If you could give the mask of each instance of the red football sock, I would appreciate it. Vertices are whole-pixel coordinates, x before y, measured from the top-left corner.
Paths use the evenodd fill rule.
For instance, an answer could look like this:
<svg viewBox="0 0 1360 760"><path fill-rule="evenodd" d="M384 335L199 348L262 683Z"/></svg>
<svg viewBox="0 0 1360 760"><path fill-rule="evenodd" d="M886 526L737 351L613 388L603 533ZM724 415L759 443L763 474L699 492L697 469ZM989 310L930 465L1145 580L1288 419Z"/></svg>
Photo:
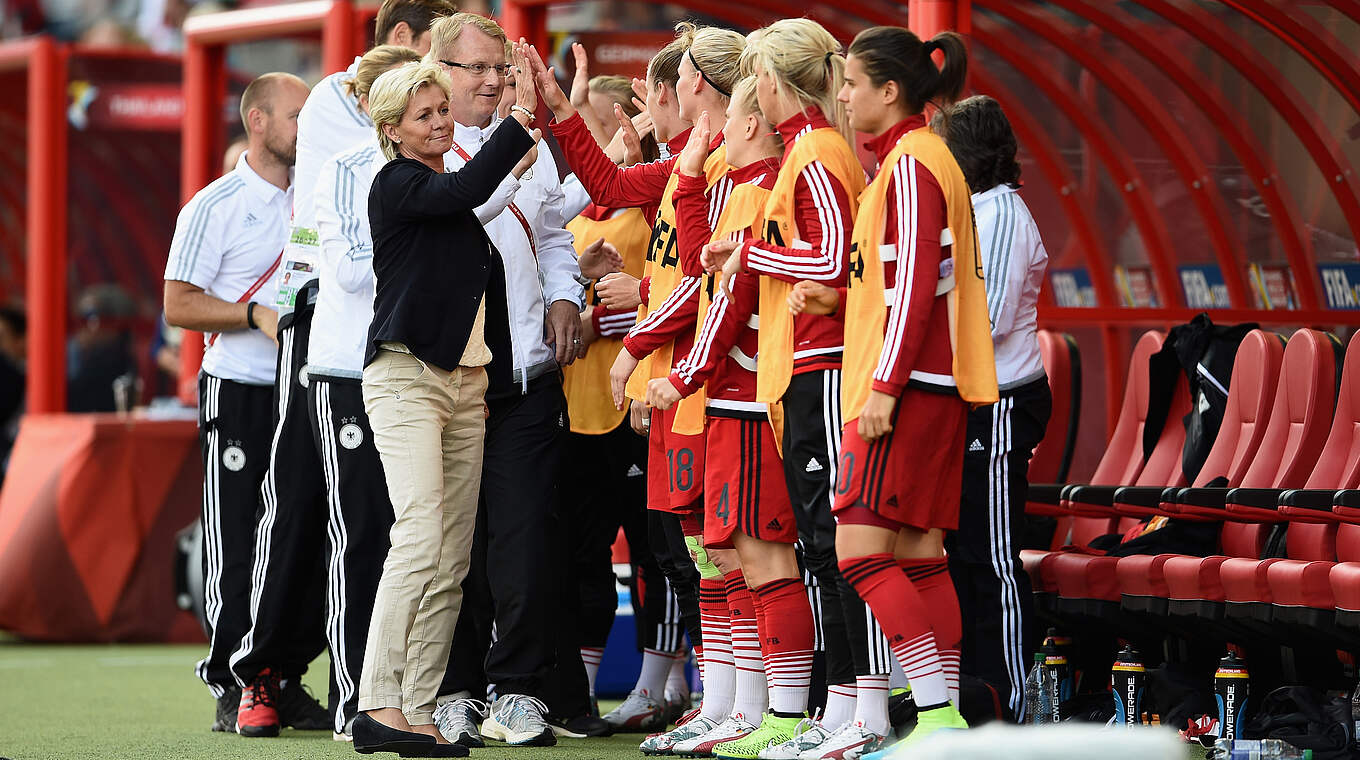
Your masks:
<svg viewBox="0 0 1360 760"><path fill-rule="evenodd" d="M843 575L870 608L887 636L891 648L911 685L916 703L923 709L945 704L949 700L948 689L926 607L919 591L898 566L891 553L882 553L840 560L839 565Z"/></svg>
<svg viewBox="0 0 1360 760"><path fill-rule="evenodd" d="M815 637L811 608L801 578L784 578L765 583L753 590L764 610L760 628L762 648L770 681L770 707L776 713L786 716L806 713L811 674Z"/></svg>
<svg viewBox="0 0 1360 760"><path fill-rule="evenodd" d="M957 705L958 698L961 632L961 618L958 598L945 558L925 559L898 559L898 565L915 586L929 615L931 627L934 634L951 701Z"/></svg>

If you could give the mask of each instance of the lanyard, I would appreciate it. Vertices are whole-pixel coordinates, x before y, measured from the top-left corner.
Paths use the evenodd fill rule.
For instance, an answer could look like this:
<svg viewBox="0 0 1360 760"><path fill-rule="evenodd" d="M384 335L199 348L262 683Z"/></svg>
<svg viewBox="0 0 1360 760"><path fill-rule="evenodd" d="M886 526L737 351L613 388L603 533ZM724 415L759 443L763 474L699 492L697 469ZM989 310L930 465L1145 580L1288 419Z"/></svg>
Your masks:
<svg viewBox="0 0 1360 760"><path fill-rule="evenodd" d="M265 273L258 278L250 288L237 299L236 303L246 303L258 292L263 285L273 277L281 261L283 254L282 250ZM212 333L208 339L207 347L211 347L214 343L221 333Z"/></svg>
<svg viewBox="0 0 1360 760"><path fill-rule="evenodd" d="M537 260L537 254L535 238L533 234L532 229L525 216L515 203L510 202L507 207L519 222L525 233L534 256ZM452 150L466 162L470 162L473 158L455 141L452 142Z"/></svg>

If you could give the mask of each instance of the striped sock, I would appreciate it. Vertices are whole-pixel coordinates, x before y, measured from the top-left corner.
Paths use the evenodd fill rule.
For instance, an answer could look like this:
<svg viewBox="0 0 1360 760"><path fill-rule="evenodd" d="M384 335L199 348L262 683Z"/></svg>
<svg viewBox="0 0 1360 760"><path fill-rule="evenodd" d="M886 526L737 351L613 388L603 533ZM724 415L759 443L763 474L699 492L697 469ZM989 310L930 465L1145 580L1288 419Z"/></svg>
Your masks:
<svg viewBox="0 0 1360 760"><path fill-rule="evenodd" d="M753 596L747 586L740 570L724 575L727 603L730 616L730 627L735 676L731 714L739 714L752 723L758 723L767 706L767 687L761 653Z"/></svg>
<svg viewBox="0 0 1360 760"><path fill-rule="evenodd" d="M857 691L855 682L847 684L827 684L826 706L821 718L822 725L830 730L834 730L853 718L856 709Z"/></svg>
<svg viewBox="0 0 1360 760"><path fill-rule="evenodd" d="M949 694L933 632L928 621L928 613L920 593L888 552L841 560L839 564L842 573L872 610L888 638L891 649L911 684L916 703L923 709L949 702Z"/></svg>
<svg viewBox="0 0 1360 760"><path fill-rule="evenodd" d="M702 634L705 644L704 653L705 669L701 676L703 691L702 714L716 721L722 721L731 713L735 686L735 675L731 635L731 623L724 578L701 578L699 589L699 599Z"/></svg>
<svg viewBox="0 0 1360 760"><path fill-rule="evenodd" d="M580 653L588 678L589 692L592 697L595 696L595 690L597 677L604 650L602 647L580 647Z"/></svg>
<svg viewBox="0 0 1360 760"><path fill-rule="evenodd" d="M898 565L915 586L929 615L931 627L935 637L951 701L958 705L960 654L960 646L962 634L960 609L957 595L945 558L926 559L898 559Z"/></svg>
<svg viewBox="0 0 1360 760"><path fill-rule="evenodd" d="M772 711L782 716L801 715L806 712L810 687L814 640L812 614L801 578L784 578L765 583L752 590L759 597L763 613L760 630L762 650L767 664L767 675L771 678L770 704Z"/></svg>
<svg viewBox="0 0 1360 760"><path fill-rule="evenodd" d="M854 720L866 729L882 736L887 736L892 728L888 718L889 675L866 675L856 677L857 693Z"/></svg>

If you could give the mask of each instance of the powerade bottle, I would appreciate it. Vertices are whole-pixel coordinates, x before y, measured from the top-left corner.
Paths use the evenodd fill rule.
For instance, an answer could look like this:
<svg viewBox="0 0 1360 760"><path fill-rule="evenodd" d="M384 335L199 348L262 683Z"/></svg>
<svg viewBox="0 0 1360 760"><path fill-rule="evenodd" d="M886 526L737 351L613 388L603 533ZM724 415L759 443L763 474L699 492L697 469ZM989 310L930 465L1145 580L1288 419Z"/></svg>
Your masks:
<svg viewBox="0 0 1360 760"><path fill-rule="evenodd" d="M1249 691L1249 675L1245 662L1230 650L1221 660L1214 678L1214 690L1219 722L1219 737L1235 741L1238 737L1237 729L1245 715Z"/></svg>
<svg viewBox="0 0 1360 760"><path fill-rule="evenodd" d="M1047 676L1047 682L1051 690L1051 704L1050 723L1061 723L1061 704L1072 696L1067 691L1069 685L1068 662L1066 655L1057 648L1054 638L1045 638L1041 651L1044 657L1044 666Z"/></svg>
<svg viewBox="0 0 1360 760"><path fill-rule="evenodd" d="M1115 706L1115 725L1133 726L1141 725L1142 705L1144 694L1145 667L1138 652L1130 645L1126 645L1118 654L1112 668L1112 694Z"/></svg>
<svg viewBox="0 0 1360 760"><path fill-rule="evenodd" d="M1056 651L1067 661L1066 676L1064 680L1059 686L1058 692L1062 701L1066 701L1076 694L1079 675L1072 664L1071 652L1073 641L1070 637L1061 634L1054 628L1049 628L1046 634L1045 644L1051 641Z"/></svg>

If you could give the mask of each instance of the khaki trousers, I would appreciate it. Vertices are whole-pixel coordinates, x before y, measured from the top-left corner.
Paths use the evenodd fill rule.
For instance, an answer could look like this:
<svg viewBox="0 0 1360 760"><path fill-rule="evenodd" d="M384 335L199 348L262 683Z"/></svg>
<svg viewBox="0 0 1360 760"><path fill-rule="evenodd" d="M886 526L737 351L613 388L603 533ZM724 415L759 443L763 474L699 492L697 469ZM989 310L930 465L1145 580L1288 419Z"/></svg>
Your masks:
<svg viewBox="0 0 1360 760"><path fill-rule="evenodd" d="M462 599L461 583L467 573L478 504L485 430L484 397L488 382L485 369L460 367L450 371L425 363L410 353L383 349L363 373L363 399L383 465L395 517L390 533L390 545L374 603L359 691L359 711L399 707L412 725L430 725L438 691L446 666Z"/></svg>

